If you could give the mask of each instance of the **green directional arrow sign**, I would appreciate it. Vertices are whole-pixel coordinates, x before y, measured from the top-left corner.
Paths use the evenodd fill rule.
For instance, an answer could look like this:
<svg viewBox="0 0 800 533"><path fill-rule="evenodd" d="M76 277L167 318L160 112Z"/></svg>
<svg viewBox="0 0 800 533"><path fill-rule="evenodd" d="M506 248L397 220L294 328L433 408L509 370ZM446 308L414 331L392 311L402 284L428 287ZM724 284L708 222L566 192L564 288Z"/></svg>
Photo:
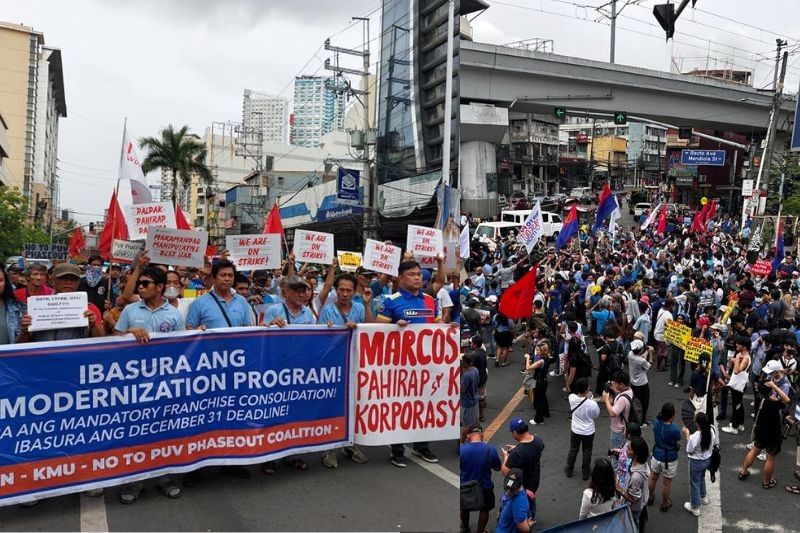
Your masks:
<svg viewBox="0 0 800 533"><path fill-rule="evenodd" d="M554 110L554 115L555 117L560 119L565 117L566 115L566 108L562 107L555 107Z"/></svg>
<svg viewBox="0 0 800 533"><path fill-rule="evenodd" d="M627 113L625 112L615 112L614 115L614 123L619 125L623 125L627 123Z"/></svg>

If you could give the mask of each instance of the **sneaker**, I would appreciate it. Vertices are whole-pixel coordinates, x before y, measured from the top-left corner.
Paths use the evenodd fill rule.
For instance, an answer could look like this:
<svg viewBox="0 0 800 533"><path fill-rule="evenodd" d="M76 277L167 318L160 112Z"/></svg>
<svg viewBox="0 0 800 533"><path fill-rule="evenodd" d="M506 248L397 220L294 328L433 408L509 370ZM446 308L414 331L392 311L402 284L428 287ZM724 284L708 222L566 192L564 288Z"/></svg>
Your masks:
<svg viewBox="0 0 800 533"><path fill-rule="evenodd" d="M744 425L739 425L737 429L740 433L744 433L746 430Z"/></svg>
<svg viewBox="0 0 800 533"><path fill-rule="evenodd" d="M533 426L536 425L541 425L545 423L543 422L536 422L535 419L530 419L529 421L529 425Z"/></svg>
<svg viewBox="0 0 800 533"><path fill-rule="evenodd" d="M767 457L765 451L763 451L756 457L761 461L765 461Z"/></svg>
<svg viewBox="0 0 800 533"><path fill-rule="evenodd" d="M438 463L438 458L428 449L427 448L420 450L412 450L413 455L417 456L421 458L425 461L431 463Z"/></svg>
<svg viewBox="0 0 800 533"><path fill-rule="evenodd" d="M646 428L651 426L651 422L650 421L646 421L642 423L640 427L642 428Z"/></svg>
<svg viewBox="0 0 800 533"><path fill-rule="evenodd" d="M343 454L348 457L354 462L358 464L364 464L368 462L368 458L358 447L354 445L343 448Z"/></svg>
<svg viewBox="0 0 800 533"><path fill-rule="evenodd" d="M674 383L674 388L679 388L682 386L678 383Z"/></svg>
<svg viewBox="0 0 800 533"><path fill-rule="evenodd" d="M331 451L327 451L323 452L322 463L324 467L332 469L338 468L338 461L337 454L335 450Z"/></svg>
<svg viewBox="0 0 800 533"><path fill-rule="evenodd" d="M571 470L567 467L565 467L564 470L564 472L567 478L572 478L573 476L573 471Z"/></svg>
<svg viewBox="0 0 800 533"><path fill-rule="evenodd" d="M556 374L555 370L553 370L549 372L549 376L554 377L556 377Z"/></svg>
<svg viewBox="0 0 800 533"><path fill-rule="evenodd" d="M684 509L695 516L695 517L699 517L700 515L700 510L698 509L693 508L690 502L685 502L684 505Z"/></svg>
<svg viewBox="0 0 800 533"><path fill-rule="evenodd" d="M729 424L729 425L722 428L722 431L730 434L737 435L738 435L739 431L739 429Z"/></svg>
<svg viewBox="0 0 800 533"><path fill-rule="evenodd" d="M673 386L675 385L674 382L669 381L667 385L669 386Z"/></svg>
<svg viewBox="0 0 800 533"><path fill-rule="evenodd" d="M750 405L752 407L756 406L755 405L755 402L750 402L749 406Z"/></svg>
<svg viewBox="0 0 800 533"><path fill-rule="evenodd" d="M747 450L752 450L754 446L753 442L749 443L746 447Z"/></svg>
<svg viewBox="0 0 800 533"><path fill-rule="evenodd" d="M403 456L393 456L390 458L390 462L395 466L399 468L406 468L407 466L406 458Z"/></svg>
<svg viewBox="0 0 800 533"><path fill-rule="evenodd" d="M99 497L103 495L105 491L101 488L97 488L99 489L93 489L85 491L85 495L89 497Z"/></svg>
<svg viewBox="0 0 800 533"><path fill-rule="evenodd" d="M710 504L710 500L708 496L704 497L702 497L701 500L702 505L708 505Z"/></svg>

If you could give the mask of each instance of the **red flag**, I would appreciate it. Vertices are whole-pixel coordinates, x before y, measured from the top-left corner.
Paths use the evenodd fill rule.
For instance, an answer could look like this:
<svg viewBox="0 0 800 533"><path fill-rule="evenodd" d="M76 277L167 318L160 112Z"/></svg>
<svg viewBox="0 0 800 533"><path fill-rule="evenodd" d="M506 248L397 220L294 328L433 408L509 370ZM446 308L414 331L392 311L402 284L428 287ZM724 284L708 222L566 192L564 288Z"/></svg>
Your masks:
<svg viewBox="0 0 800 533"><path fill-rule="evenodd" d="M116 196L116 192L113 192L104 223L104 227L99 240L98 249L102 257L109 258L113 240L128 240L129 237L126 223L124 216Z"/></svg>
<svg viewBox="0 0 800 533"><path fill-rule="evenodd" d="M498 307L499 312L510 319L518 319L529 318L533 313L533 298L536 292L537 276L538 265L533 265L532 269L510 287L504 291L500 299Z"/></svg>
<svg viewBox="0 0 800 533"><path fill-rule="evenodd" d="M705 231L705 223L708 212L710 207L710 203L706 203L701 209L697 211L694 218L691 227L691 231L699 233Z"/></svg>
<svg viewBox="0 0 800 533"><path fill-rule="evenodd" d="M284 231L277 202L276 202L270 212L265 222L263 230L263 234L278 233L283 237Z"/></svg>
<svg viewBox="0 0 800 533"><path fill-rule="evenodd" d="M190 230L192 229L189 224L184 215L180 207L181 206L176 206L176 225L177 229L186 230Z"/></svg>
<svg viewBox="0 0 800 533"><path fill-rule="evenodd" d="M660 214L659 221L656 231L657 233L664 234L666 229L667 215L667 206L663 206Z"/></svg>
<svg viewBox="0 0 800 533"><path fill-rule="evenodd" d="M717 203L716 199L711 201L708 205L709 205L709 209L708 209L704 218L704 227L708 221L712 219L716 213L717 209Z"/></svg>
<svg viewBox="0 0 800 533"><path fill-rule="evenodd" d="M81 227L77 227L74 232L68 244L68 253L69 257L79 257L81 253L85 248L86 244Z"/></svg>

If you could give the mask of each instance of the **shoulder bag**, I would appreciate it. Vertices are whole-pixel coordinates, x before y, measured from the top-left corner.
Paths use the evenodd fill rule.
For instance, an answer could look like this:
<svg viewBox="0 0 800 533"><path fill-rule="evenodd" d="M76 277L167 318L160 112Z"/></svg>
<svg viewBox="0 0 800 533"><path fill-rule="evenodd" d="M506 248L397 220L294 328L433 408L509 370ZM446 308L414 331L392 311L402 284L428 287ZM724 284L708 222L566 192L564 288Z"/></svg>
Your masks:
<svg viewBox="0 0 800 533"><path fill-rule="evenodd" d="M485 506L484 495L480 480L472 480L468 482L460 485L460 511L481 511ZM491 447L488 447L484 464L484 469L488 468L491 451Z"/></svg>

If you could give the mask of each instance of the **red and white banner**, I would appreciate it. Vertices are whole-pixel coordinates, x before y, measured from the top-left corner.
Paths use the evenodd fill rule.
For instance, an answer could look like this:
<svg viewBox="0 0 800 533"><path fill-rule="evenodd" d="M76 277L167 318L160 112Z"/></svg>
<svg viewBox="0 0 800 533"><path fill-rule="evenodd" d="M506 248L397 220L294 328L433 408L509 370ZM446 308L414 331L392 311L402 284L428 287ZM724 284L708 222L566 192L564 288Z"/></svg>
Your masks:
<svg viewBox="0 0 800 533"><path fill-rule="evenodd" d="M167 228L176 229L176 219L173 205L169 202L156 202L152 203L144 203L125 206L125 220L128 226L129 240L140 240L145 239L148 233L148 227Z"/></svg>
<svg viewBox="0 0 800 533"><path fill-rule="evenodd" d="M148 203L152 203L152 196L142 169L140 160L134 145L129 136L126 128L124 129L123 146L120 162L118 179L129 180L131 189L132 200L134 204Z"/></svg>
<svg viewBox="0 0 800 533"><path fill-rule="evenodd" d="M226 247L231 255L230 260L234 262L238 271L243 271L269 269L276 269L281 267L281 234L262 234L260 235L230 235L226 237Z"/></svg>
<svg viewBox="0 0 800 533"><path fill-rule="evenodd" d="M204 266L206 248L208 243L208 233L204 231L181 230L168 228L160 228L151 226L147 232L146 249L152 263L176 266L196 267L200 268Z"/></svg>
<svg viewBox="0 0 800 533"><path fill-rule="evenodd" d="M356 359L355 443L366 445L382 445L412 442L458 439L460 430L460 389L459 330L448 325L409 325L403 328L394 325L362 324L355 330L353 347Z"/></svg>
<svg viewBox="0 0 800 533"><path fill-rule="evenodd" d="M408 225L407 232L407 250L412 251L415 257L434 257L443 253L444 249L442 231L438 229L412 225Z"/></svg>
<svg viewBox="0 0 800 533"><path fill-rule="evenodd" d="M772 270L772 263L767 260L758 260L751 266L750 271L751 273L758 276L765 277L769 275Z"/></svg>
<svg viewBox="0 0 800 533"><path fill-rule="evenodd" d="M393 276L397 276L400 262L402 255L402 251L399 247L373 240L367 239L364 249L362 265L368 270L386 274Z"/></svg>
<svg viewBox="0 0 800 533"><path fill-rule="evenodd" d="M295 230L293 249L295 259L301 263L332 264L335 256L334 241L334 234L303 230Z"/></svg>

